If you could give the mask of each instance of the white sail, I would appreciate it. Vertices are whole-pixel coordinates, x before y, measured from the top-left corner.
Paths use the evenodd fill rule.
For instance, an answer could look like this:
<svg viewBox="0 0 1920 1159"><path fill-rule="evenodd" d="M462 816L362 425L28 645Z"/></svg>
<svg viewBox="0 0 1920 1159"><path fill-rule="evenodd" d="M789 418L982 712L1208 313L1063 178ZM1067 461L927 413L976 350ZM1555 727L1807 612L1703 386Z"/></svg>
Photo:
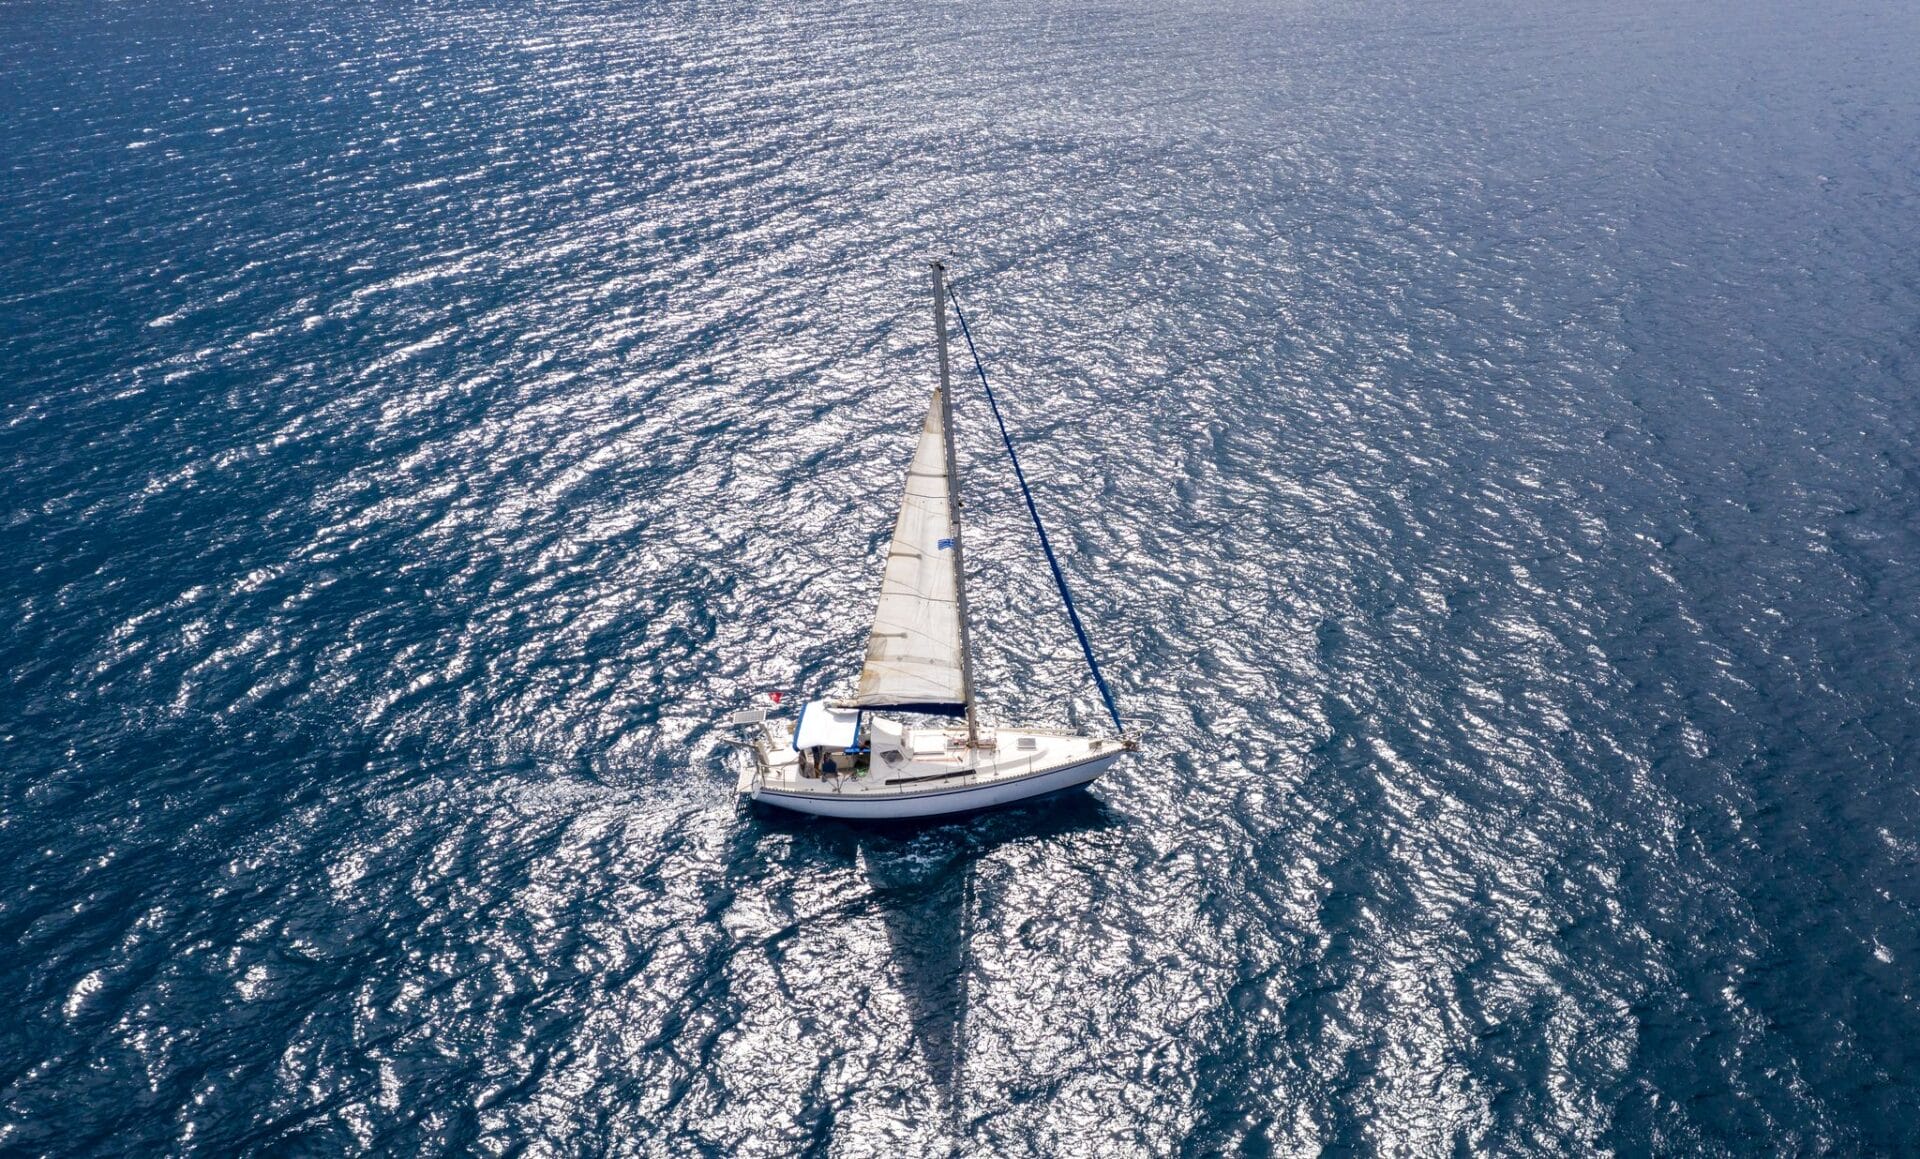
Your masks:
<svg viewBox="0 0 1920 1159"><path fill-rule="evenodd" d="M941 397L935 391L909 471L892 542L889 548L875 619L854 703L863 706L912 705L957 711L967 700L956 562L958 554L950 521L952 480L948 468Z"/></svg>

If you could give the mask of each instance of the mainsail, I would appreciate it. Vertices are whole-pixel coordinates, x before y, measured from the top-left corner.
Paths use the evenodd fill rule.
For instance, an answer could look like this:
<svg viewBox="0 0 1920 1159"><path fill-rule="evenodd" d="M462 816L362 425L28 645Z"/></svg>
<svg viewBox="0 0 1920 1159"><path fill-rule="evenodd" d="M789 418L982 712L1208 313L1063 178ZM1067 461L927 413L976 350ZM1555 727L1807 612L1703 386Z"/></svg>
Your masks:
<svg viewBox="0 0 1920 1159"><path fill-rule="evenodd" d="M957 529L953 525L952 480L942 394L935 390L908 474L895 530L886 561L876 615L854 703L862 707L895 706L956 715L964 712L969 697L958 573Z"/></svg>

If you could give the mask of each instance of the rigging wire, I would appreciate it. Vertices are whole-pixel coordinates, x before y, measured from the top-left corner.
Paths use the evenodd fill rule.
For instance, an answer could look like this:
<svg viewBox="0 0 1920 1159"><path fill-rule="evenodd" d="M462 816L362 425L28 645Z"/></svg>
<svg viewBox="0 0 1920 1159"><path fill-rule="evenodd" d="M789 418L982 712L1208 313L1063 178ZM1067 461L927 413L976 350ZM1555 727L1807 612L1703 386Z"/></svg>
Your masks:
<svg viewBox="0 0 1920 1159"><path fill-rule="evenodd" d="M949 283L947 289L992 413L1013 466L1014 472L1049 566L1101 697L1117 732L1125 737L1125 729L1109 687L1100 669L1091 644L1070 592L1065 576L1042 523L1009 434L957 295Z"/></svg>

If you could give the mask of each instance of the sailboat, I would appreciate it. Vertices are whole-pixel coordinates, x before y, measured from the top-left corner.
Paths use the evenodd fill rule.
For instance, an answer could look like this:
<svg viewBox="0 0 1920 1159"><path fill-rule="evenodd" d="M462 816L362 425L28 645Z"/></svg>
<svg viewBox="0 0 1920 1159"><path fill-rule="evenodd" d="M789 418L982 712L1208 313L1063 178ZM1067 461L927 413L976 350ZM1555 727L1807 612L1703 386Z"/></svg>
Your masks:
<svg viewBox="0 0 1920 1159"><path fill-rule="evenodd" d="M735 713L729 723L755 728L737 790L755 802L810 814L851 819L914 819L966 812L1063 792L1089 784L1137 745L1126 733L1036 509L959 304L946 287L944 265L936 260L931 271L939 375L908 471L863 666L852 696L809 700L790 721L759 708ZM1042 727L992 725L981 721L973 679L954 438L946 305L950 296L1065 607L1114 727L1113 736L1092 736Z"/></svg>

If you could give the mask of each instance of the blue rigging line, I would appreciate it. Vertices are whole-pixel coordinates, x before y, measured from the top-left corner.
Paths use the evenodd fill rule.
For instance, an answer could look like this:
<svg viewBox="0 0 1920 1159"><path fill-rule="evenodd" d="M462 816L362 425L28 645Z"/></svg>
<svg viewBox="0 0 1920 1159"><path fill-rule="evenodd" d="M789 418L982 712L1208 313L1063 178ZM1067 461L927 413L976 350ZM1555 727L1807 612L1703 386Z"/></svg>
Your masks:
<svg viewBox="0 0 1920 1159"><path fill-rule="evenodd" d="M992 390L957 296L949 284L948 291L992 413L1001 434L1040 543L1101 697L1117 731L1123 735L1125 731L1113 697L1101 671L1068 587L1066 579L1048 538Z"/></svg>

